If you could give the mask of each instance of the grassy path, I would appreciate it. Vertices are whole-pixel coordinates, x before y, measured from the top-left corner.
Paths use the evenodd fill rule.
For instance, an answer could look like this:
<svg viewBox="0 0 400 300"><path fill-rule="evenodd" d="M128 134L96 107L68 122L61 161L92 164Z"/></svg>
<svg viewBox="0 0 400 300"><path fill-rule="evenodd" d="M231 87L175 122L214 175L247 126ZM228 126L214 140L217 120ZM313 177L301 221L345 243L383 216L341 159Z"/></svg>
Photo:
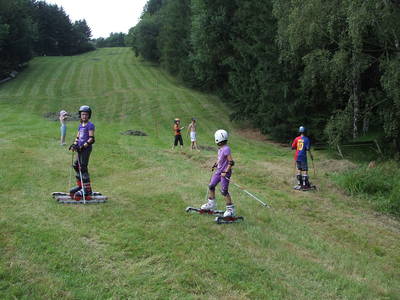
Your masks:
<svg viewBox="0 0 400 300"><path fill-rule="evenodd" d="M363 204L344 195L330 182L328 174L344 163L328 160L320 153L315 154L318 174L314 181L322 188L316 193L300 193L292 190L293 178L292 154L289 150L252 137L253 133L244 131L228 121L229 110L214 97L185 88L165 73L135 57L129 49L119 48L101 50L75 57L36 57L17 79L0 86L0 299L329 299L400 299L400 222L378 215ZM240 214L246 217L244 223L218 227L209 217L185 214L185 207L203 204L211 165L216 155L213 151L191 152L186 144L184 151L172 151L172 119L180 117L186 127L192 116L198 119L200 145L213 146L213 132L221 127L231 132L230 142L236 163L233 179L272 205L273 209L263 208L232 185L231 193ZM109 204L93 206L64 206L54 203L50 196L51 191L65 190L68 182L71 154L58 144L59 124L44 118L44 114L64 109L73 112L82 104L91 105L96 129L96 142L89 166L94 187L110 197ZM119 133L128 129L145 131L149 137L124 136ZM77 126L77 122L69 122L66 140L72 141ZM223 207L222 198L218 195L219 207Z"/></svg>

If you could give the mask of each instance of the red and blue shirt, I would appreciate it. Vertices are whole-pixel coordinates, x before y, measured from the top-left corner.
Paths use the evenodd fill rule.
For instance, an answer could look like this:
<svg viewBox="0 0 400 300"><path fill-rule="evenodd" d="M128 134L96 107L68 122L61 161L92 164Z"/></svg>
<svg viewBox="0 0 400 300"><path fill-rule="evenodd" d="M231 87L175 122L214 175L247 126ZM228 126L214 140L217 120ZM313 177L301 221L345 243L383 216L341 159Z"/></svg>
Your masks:
<svg viewBox="0 0 400 300"><path fill-rule="evenodd" d="M292 149L294 149L296 150L294 158L295 161L302 161L306 162L307 160L307 151L311 150L310 149L310 140L308 137L304 136L299 136L297 137L296 137L292 144Z"/></svg>

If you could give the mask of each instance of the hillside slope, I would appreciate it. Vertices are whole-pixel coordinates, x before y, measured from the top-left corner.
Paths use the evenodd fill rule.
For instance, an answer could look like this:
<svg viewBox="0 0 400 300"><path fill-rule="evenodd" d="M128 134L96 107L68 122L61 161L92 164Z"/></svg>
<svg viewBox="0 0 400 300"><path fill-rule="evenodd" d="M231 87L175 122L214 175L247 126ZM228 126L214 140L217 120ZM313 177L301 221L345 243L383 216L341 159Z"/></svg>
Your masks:
<svg viewBox="0 0 400 300"><path fill-rule="evenodd" d="M316 153L317 176L314 180L320 188L317 193L300 193L292 190L293 164L290 150L252 137L249 131L242 131L228 120L229 109L214 97L185 88L163 72L135 57L128 48L100 50L76 57L36 57L17 79L0 86L0 257L0 299L222 299L400 299L400 224L373 211L336 190L325 175L342 167L343 162L326 160L322 154ZM199 145L213 147L213 132L222 127L231 133L230 143L236 163L233 179L274 207L265 208L232 185L231 193L239 214L245 217L244 223L218 226L211 217L186 214L185 209L188 205L197 206L204 202L211 166L216 156L215 151L190 152L185 135L185 150L171 149L173 139L171 127L174 117L180 117L186 127L192 116L198 119ZM91 105L96 129L96 141L89 166L94 188L110 197L108 204L88 206L65 206L56 204L50 196L52 191L66 190L69 183L71 154L59 144L59 124L43 116L64 109L73 113L83 104ZM68 122L67 140L71 142L76 132L77 122ZM120 135L127 130L138 130L148 133L147 137ZM223 207L222 197L218 195L219 208Z"/></svg>

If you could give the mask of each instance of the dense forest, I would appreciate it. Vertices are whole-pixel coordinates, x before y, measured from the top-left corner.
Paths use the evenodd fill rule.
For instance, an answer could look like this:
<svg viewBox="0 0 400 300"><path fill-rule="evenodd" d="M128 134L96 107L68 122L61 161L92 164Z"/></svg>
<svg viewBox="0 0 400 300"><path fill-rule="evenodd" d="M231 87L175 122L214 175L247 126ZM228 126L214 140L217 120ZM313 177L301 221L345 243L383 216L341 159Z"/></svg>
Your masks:
<svg viewBox="0 0 400 300"><path fill-rule="evenodd" d="M126 40L136 53L146 59L157 63L190 86L218 94L234 111L230 118L249 120L267 134L279 140L286 140L299 124L305 124L316 139L329 141L332 145L367 134L378 133L379 137L396 152L400 152L400 2L391 0L217 0L148 0L139 23L130 30Z"/></svg>
<svg viewBox="0 0 400 300"><path fill-rule="evenodd" d="M56 5L48 4L44 1L26 0L0 0L0 80L9 75L11 71L16 70L35 55L72 55L94 50L94 45L90 42L91 30L85 20L81 20L72 22L64 10Z"/></svg>

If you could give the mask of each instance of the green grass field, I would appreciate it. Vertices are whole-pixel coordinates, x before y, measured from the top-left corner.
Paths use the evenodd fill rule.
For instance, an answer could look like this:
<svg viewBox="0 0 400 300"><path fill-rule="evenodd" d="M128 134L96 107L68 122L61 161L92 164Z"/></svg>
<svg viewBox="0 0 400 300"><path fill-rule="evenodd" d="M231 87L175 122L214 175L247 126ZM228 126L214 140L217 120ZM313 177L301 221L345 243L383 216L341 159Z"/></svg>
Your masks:
<svg viewBox="0 0 400 300"><path fill-rule="evenodd" d="M346 196L330 180L328 174L345 169L351 163L329 159L319 152L314 153L317 173L312 179L321 188L315 194L292 191L294 169L291 150L262 140L257 134L229 122L229 109L214 97L188 89L157 68L136 58L128 47L101 50L75 57L36 57L17 79L0 86L0 299L400 299L400 223L383 215L379 215L363 202ZM246 218L242 224L216 225L211 217L185 213L185 207L203 204L212 165L217 154L213 151L190 151L187 142L183 151L171 148L173 137L171 126L174 117L180 117L186 127L192 116L198 119L199 145L213 147L213 132L222 127L231 133L230 143L236 163L233 179L274 207L267 209L232 185L230 189L239 214ZM103 205L71 206L57 204L51 197L52 191L66 191L70 174L71 153L59 144L59 123L43 118L44 114L64 109L72 113L85 103L93 108L92 120L96 127L96 140L89 167L94 189L109 196L109 202ZM76 132L77 122L68 122L67 139L71 143ZM145 131L148 137L120 135L128 129ZM217 195L219 208L224 208L222 196Z"/></svg>

